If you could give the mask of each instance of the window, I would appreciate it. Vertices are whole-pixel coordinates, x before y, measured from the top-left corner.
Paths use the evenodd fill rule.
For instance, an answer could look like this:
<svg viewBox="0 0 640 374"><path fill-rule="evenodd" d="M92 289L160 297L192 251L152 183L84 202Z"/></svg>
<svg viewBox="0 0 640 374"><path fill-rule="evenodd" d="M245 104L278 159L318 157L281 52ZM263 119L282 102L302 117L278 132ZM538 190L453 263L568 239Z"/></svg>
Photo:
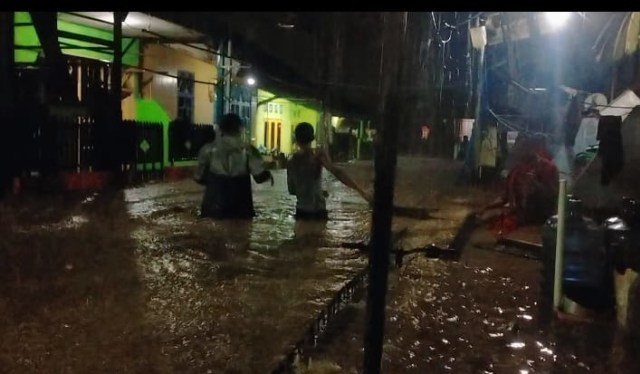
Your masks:
<svg viewBox="0 0 640 374"><path fill-rule="evenodd" d="M190 122L193 122L194 101L194 74L186 71L178 71L177 85L178 93L178 97L177 118L183 120Z"/></svg>

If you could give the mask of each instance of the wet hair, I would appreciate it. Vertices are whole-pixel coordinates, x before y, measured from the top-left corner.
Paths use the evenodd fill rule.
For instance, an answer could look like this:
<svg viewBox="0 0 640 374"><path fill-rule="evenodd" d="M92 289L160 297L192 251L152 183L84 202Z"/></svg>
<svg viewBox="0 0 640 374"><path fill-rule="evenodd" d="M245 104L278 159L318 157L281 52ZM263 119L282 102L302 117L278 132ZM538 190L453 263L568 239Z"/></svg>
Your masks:
<svg viewBox="0 0 640 374"><path fill-rule="evenodd" d="M220 122L219 127L222 132L226 134L234 134L239 133L241 128L242 124L241 118L235 113L228 113L223 116Z"/></svg>
<svg viewBox="0 0 640 374"><path fill-rule="evenodd" d="M295 137L295 141L299 144L305 145L311 143L315 139L313 126L307 122L300 122L296 127L294 133Z"/></svg>

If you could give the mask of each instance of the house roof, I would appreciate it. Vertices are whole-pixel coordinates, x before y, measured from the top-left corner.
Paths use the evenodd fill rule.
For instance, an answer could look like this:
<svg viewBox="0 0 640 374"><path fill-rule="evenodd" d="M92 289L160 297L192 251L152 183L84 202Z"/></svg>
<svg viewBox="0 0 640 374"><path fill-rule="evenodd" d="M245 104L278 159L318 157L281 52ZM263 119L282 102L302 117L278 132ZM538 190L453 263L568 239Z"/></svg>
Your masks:
<svg viewBox="0 0 640 374"><path fill-rule="evenodd" d="M205 35L194 30L167 20L155 17L147 13L137 12L129 12L123 24L122 30L124 37L142 38L151 39L167 39L175 41L192 42L200 42L206 39ZM113 12L58 12L58 18L62 20L106 30L112 30L113 20Z"/></svg>
<svg viewBox="0 0 640 374"><path fill-rule="evenodd" d="M210 38L208 46L220 50L220 43L228 38L232 39L231 56L252 65L253 73L257 75L261 87L291 95L316 98L325 102L336 113L356 115L370 115L375 112L379 100L377 87L380 80L381 40L384 23L380 13L345 12L151 12L152 16L177 24L186 25ZM625 12L607 12L603 13L575 13L572 17L573 26L557 32L572 35L571 40L579 38L586 49L593 50L592 55L601 55L605 61L616 41L615 36L623 23ZM429 51L441 50L432 45L447 42L434 37L429 29L432 13L409 12L413 22L408 25L415 37L411 59L416 60L422 71L413 70L411 84L434 88L426 77L450 62L440 61L429 56ZM501 44L506 31L512 40L529 38L538 32L544 36L553 35L540 14L534 14L539 30L530 21L533 13L485 13L489 45ZM466 25L455 30L465 39ZM580 61L588 65L589 61Z"/></svg>

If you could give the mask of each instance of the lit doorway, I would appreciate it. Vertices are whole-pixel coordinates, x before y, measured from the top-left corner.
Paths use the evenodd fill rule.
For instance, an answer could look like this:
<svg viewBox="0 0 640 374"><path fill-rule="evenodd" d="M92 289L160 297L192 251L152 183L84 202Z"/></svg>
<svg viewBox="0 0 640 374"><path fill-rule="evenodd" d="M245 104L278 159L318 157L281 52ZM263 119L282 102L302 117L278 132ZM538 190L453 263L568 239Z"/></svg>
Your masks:
<svg viewBox="0 0 640 374"><path fill-rule="evenodd" d="M266 147L269 151L276 149L280 152L281 148L281 142L282 122L273 120L266 120L264 123L264 143Z"/></svg>

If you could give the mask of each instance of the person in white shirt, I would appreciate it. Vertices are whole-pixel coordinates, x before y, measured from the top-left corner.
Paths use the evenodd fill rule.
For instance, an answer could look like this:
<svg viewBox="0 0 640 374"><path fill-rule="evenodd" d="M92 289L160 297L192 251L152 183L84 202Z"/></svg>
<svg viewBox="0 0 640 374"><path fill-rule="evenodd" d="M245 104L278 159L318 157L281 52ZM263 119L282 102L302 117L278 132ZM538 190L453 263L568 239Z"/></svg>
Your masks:
<svg viewBox="0 0 640 374"><path fill-rule="evenodd" d="M287 164L287 181L289 194L296 196L296 219L327 219L328 215L326 208L326 193L322 188L322 167L326 168L339 180L347 186L354 189L368 201L372 201L370 194L361 189L344 171L333 164L325 149L312 149L312 143L315 138L313 126L305 121L297 125L294 131L295 140L299 150L293 154Z"/></svg>

